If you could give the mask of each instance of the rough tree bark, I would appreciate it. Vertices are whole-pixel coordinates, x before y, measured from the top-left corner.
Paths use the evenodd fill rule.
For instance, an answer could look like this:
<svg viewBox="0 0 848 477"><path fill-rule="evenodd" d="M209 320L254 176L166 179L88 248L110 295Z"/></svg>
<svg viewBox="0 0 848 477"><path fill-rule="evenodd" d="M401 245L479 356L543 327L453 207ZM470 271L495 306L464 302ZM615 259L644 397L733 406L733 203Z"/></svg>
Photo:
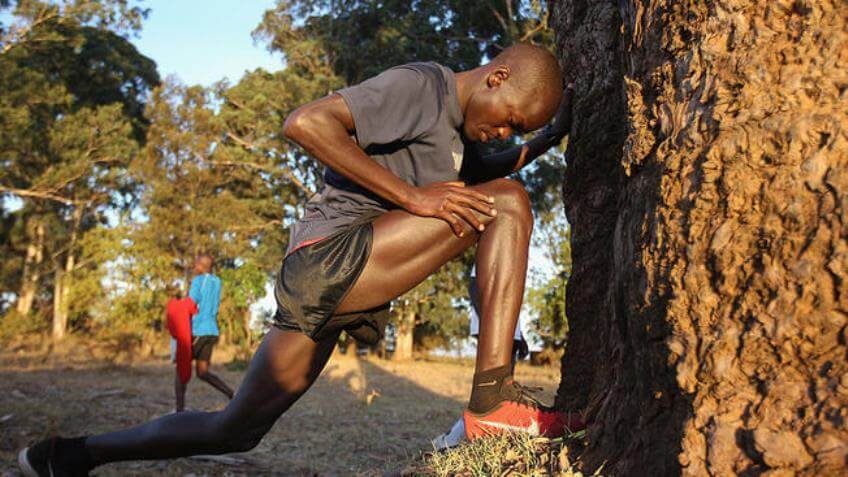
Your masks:
<svg viewBox="0 0 848 477"><path fill-rule="evenodd" d="M589 411L589 445L581 460L589 470L603 464L612 475L686 475L771 474L838 475L848 466L848 202L848 4L843 0L610 1L564 0L554 3L553 21L562 65L577 84L575 119L569 144L564 196L572 233L573 272L566 297L571 332L564 356L558 405Z"/></svg>

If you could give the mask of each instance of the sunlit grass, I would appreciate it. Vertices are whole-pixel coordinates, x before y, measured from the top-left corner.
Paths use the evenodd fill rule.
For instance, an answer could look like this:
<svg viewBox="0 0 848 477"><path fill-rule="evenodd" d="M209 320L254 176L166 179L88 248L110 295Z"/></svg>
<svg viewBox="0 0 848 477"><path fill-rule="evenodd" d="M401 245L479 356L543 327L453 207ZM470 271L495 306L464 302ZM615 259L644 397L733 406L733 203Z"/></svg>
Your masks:
<svg viewBox="0 0 848 477"><path fill-rule="evenodd" d="M478 440L458 446L448 452L436 452L425 457L426 472L422 471L419 475L476 477L503 476L540 476L583 477L584 474L573 466L568 457L568 450L562 438L557 439L533 438L523 433L509 433ZM582 432L570 435L568 439L582 439L586 433ZM601 468L594 475L600 475Z"/></svg>

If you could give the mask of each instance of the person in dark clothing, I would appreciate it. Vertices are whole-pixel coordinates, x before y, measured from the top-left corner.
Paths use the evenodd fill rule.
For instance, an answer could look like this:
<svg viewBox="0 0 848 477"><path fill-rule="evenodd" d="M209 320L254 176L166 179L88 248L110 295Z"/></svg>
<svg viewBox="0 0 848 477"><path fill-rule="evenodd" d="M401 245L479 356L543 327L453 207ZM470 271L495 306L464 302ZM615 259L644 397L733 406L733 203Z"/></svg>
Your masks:
<svg viewBox="0 0 848 477"><path fill-rule="evenodd" d="M91 468L109 462L246 451L256 446L281 415L308 390L327 362L342 330L367 343L381 339L387 303L423 281L441 266L475 244L482 319L470 402L464 416L468 438L511 430L551 436L582 425L574 415L545 408L512 379L510 364L514 331L523 295L532 220L528 196L521 184L505 178L560 142L570 128L569 94L563 95L562 74L555 58L547 51L530 45L514 45L485 65L458 74L436 63L415 63L392 68L373 78L298 108L287 119L283 133L326 166L325 187L308 201L304 217L292 227L290 243L274 287L278 305L274 327L263 339L232 402L221 412L186 412L169 415L132 428L102 435L43 441L19 453L20 467L31 475L47 475L60 469L68 475L83 475ZM493 155L480 155L476 144L534 131L546 125L556 115L555 121L522 146Z"/></svg>

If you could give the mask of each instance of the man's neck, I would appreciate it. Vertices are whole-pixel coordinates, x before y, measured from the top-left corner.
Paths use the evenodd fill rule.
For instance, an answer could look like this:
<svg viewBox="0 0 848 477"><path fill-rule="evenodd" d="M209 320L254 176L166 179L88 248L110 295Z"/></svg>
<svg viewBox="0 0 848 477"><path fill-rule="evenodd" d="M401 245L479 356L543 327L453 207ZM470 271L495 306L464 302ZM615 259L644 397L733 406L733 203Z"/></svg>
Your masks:
<svg viewBox="0 0 848 477"><path fill-rule="evenodd" d="M476 88L486 76L487 70L484 65L471 70L455 73L458 100L464 117L469 102L471 97L474 93Z"/></svg>

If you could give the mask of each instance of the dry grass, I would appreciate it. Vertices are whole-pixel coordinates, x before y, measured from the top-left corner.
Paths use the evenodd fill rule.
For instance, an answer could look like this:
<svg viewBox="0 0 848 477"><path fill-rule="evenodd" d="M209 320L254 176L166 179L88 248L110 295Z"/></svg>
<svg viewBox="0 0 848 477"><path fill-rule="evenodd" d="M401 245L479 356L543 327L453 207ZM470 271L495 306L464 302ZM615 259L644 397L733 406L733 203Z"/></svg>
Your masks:
<svg viewBox="0 0 848 477"><path fill-rule="evenodd" d="M529 477L546 476L569 477L583 477L582 473L573 466L568 456L568 449L565 445L566 441L580 444L581 435L571 435L567 440L561 439L533 438L524 433L502 435L476 440L471 443L459 446L451 451L432 454L425 459L425 468L419 469L418 475L477 477L502 476ZM592 475L601 475L600 470Z"/></svg>
<svg viewBox="0 0 848 477"><path fill-rule="evenodd" d="M422 462L422 453L432 450L429 439L449 429L464 407L473 370L470 362L430 361L393 362L374 359L354 359L336 354L314 387L284 415L255 450L223 461L184 459L113 464L97 469L96 476L122 475L168 476L175 475L382 475L403 468L410 462ZM117 356L73 341L59 349L5 346L0 351L0 476L12 475L16 449L52 434L72 435L104 432L127 427L162 415L172 410L172 366L165 360L163 347L155 359L145 359L124 350ZM187 406L201 410L220 410L226 403L219 393L194 379L189 385ZM558 380L558 369L518 366L517 378L527 384L545 387L549 398ZM212 368L234 386L243 378L243 370L229 370L224 365L230 358L216 349Z"/></svg>

